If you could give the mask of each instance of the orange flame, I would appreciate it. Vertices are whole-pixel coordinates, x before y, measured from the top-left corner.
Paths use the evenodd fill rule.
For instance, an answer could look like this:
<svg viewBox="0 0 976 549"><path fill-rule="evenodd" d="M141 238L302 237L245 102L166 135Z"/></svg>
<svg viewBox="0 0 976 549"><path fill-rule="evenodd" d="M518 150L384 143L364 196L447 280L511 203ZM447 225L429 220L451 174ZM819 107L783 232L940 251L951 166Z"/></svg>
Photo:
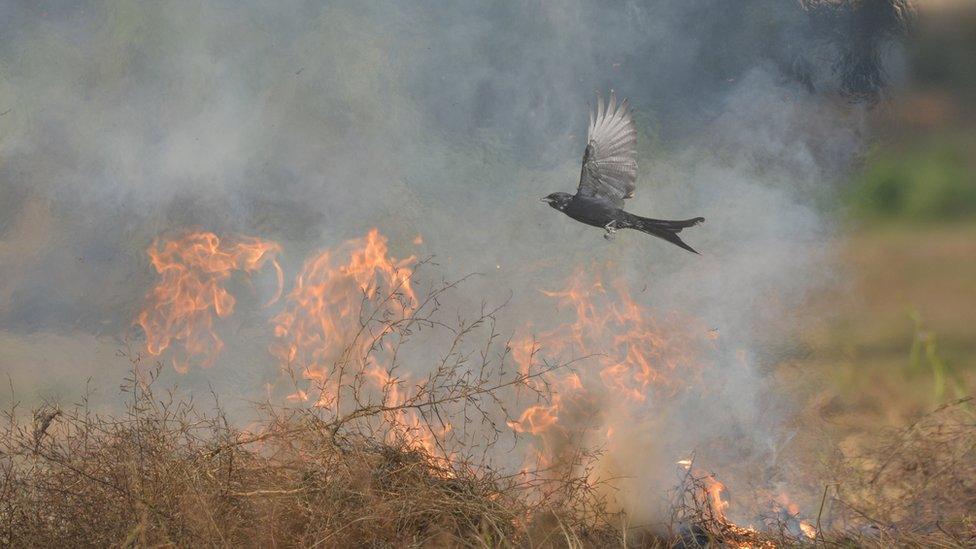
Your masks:
<svg viewBox="0 0 976 549"><path fill-rule="evenodd" d="M692 459L678 460L677 464L689 473L691 477L700 482L700 494L696 494L715 522L738 539L725 540L726 544L742 549L775 549L776 544L768 539L760 539L758 530L750 526L739 526L726 517L730 503L725 496L726 489L724 484L716 479L713 474L692 468L694 463ZM781 520L788 519L787 525L794 535L801 535L812 540L817 538L817 528L808 521L799 519L800 509L785 493L779 493L772 501L772 507Z"/></svg>
<svg viewBox="0 0 976 549"><path fill-rule="evenodd" d="M387 239L373 228L363 238L351 240L335 250L325 250L306 261L286 299L284 310L272 319L275 341L269 349L286 370L296 369L309 384L285 398L339 411L341 386L350 379L335 379L340 371L364 380L364 386L382 398L388 441L403 442L448 466L455 457L441 445L453 428L447 423L436 429L412 409L403 406L410 401L411 390L406 376L392 373L394 350L385 338L421 307L411 285L415 257L398 260L389 254ZM659 403L696 381L702 368L695 349L718 338L717 330L706 330L683 316L672 315L659 320L647 307L635 301L622 279L605 285L598 275L580 268L562 290L542 292L575 313L575 320L512 343L512 357L524 374L534 369L540 352L551 362L585 358L575 371L560 369L533 383L553 389L549 401L527 407L507 425L513 432L532 435L537 446L530 453L543 466L559 463L570 438L568 433L581 413L603 411L607 417L628 417L611 413ZM174 367L183 373L196 358L205 367L212 365L222 350L222 341L214 330L214 315L224 319L233 313L237 301L224 286L235 271L253 275L270 263L275 269L279 285L270 305L281 296L284 276L275 256L282 250L277 243L246 236L223 241L212 233L194 232L175 239L156 239L147 251L160 279L147 298L147 304L136 320L146 334L148 352L155 356L178 343L185 358L173 358ZM756 530L737 526L726 518L725 486L711 474L697 475L704 499L717 521L746 536ZM778 501L806 537L815 538L816 530L809 522L798 520L798 507L783 496ZM620 426L607 423L587 427L607 442L614 437ZM677 462L689 472L693 465L690 459ZM419 234L413 244L424 243Z"/></svg>
<svg viewBox="0 0 976 549"><path fill-rule="evenodd" d="M175 239L155 239L147 252L160 279L147 296L147 303L136 319L136 323L141 326L146 336L146 348L151 355L158 356L176 342L182 346L182 358L173 357L173 364L176 371L185 372L192 360L199 358L201 367L210 367L221 352L223 342L213 329L213 315L223 319L233 313L236 299L224 288L224 284L236 270L249 274L260 271L268 261L274 266L278 281L277 295L267 304L273 303L280 296L283 280L282 270L275 257L282 250L277 243L251 237L238 237L227 243L210 232L194 232Z"/></svg>
<svg viewBox="0 0 976 549"><path fill-rule="evenodd" d="M370 300L381 290L386 292L379 309L372 314L380 316L389 315L399 318L409 315L418 302L409 281L413 271L408 267L416 258L397 260L388 255L387 239L373 228L364 238L349 241L339 250L324 250L306 262L286 300L286 309L272 319L276 342L270 349L286 369L296 367L321 390L327 386L332 368L348 364L357 372L372 373L378 386L382 386L382 381L366 362L370 347L388 333L390 326L386 324L364 326L360 323L364 300ZM317 403L328 406L327 397L323 392Z"/></svg>
<svg viewBox="0 0 976 549"><path fill-rule="evenodd" d="M793 502L787 494L780 492L773 500L773 509L782 517L793 523L793 526L804 536L810 539L816 539L817 535L817 529L813 524L806 520L800 519L800 509L798 505Z"/></svg>
<svg viewBox="0 0 976 549"><path fill-rule="evenodd" d="M270 349L285 369L297 368L310 383L308 390L299 389L288 399L303 402L310 400L317 406L338 410L342 389L336 376L341 372L354 376L361 376L382 400L383 407L392 409L385 414L388 441L398 440L431 456L441 455L435 434L413 409L398 408L409 400L406 375L393 376L390 372L393 350L383 339L395 329L398 321L409 318L419 304L411 283L413 256L400 260L389 255L387 240L375 227L363 238L351 240L336 250L324 250L306 262L286 300L286 309L272 319L276 341ZM445 436L452 428L445 424L436 435ZM309 392L318 392L317 398L310 396Z"/></svg>
<svg viewBox="0 0 976 549"><path fill-rule="evenodd" d="M696 469L693 470L694 460L689 458L685 458L676 462L680 467L689 472L690 476L701 483L701 490L706 508L711 514L712 518L720 522L727 522L725 511L730 505L724 496L726 489L725 485L721 482L717 480L713 474Z"/></svg>
<svg viewBox="0 0 976 549"><path fill-rule="evenodd" d="M651 311L634 300L626 284L619 280L606 287L598 276L580 269L570 279L563 290L542 292L557 300L558 306L575 312L575 319L530 338L518 340L511 345L513 358L524 374L532 369L540 353L554 361L584 358L577 372L561 370L545 379L554 394L549 402L527 407L517 420L508 422L514 432L537 435L544 450L541 464L548 465L560 459L551 452L562 445L556 440L566 435L558 426L567 411L593 407L601 399L600 409L632 408L649 404L651 399L672 396L697 377L701 362L695 354L696 346L707 339L703 327L698 342L691 331L675 327L695 325L687 319L674 315L659 322ZM613 435L615 425L606 425L602 431L605 441ZM538 459L539 451L532 453Z"/></svg>
<svg viewBox="0 0 976 549"><path fill-rule="evenodd" d="M715 518L721 521L726 521L726 511L730 505L728 501L724 499L724 495L726 488L724 484L716 479L714 475L708 474L702 478L702 480L710 508L714 514Z"/></svg>

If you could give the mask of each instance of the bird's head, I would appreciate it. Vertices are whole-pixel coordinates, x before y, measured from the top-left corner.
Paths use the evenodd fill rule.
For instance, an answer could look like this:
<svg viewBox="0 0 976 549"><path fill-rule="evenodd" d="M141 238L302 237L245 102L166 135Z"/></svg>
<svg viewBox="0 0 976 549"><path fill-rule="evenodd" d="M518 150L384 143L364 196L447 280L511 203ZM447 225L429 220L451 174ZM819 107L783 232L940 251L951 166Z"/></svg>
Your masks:
<svg viewBox="0 0 976 549"><path fill-rule="evenodd" d="M546 202L553 208L559 210L563 210L569 203L573 199L573 195L565 192L554 192L540 199L542 202Z"/></svg>

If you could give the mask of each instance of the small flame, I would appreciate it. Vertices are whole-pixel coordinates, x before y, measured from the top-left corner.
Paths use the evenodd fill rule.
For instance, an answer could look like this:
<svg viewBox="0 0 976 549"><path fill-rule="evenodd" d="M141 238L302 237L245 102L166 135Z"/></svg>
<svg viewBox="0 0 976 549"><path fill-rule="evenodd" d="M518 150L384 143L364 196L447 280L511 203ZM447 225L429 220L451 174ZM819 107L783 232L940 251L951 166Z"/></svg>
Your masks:
<svg viewBox="0 0 976 549"><path fill-rule="evenodd" d="M557 421L556 409L559 405L555 403L550 406L538 405L527 408L521 415L517 421L509 421L508 426L516 432L523 433L537 434L545 431L552 427Z"/></svg>
<svg viewBox="0 0 976 549"><path fill-rule="evenodd" d="M726 491L726 486L711 473L694 468L694 458L686 458L675 462L684 470L688 472L684 474L683 487L690 488L694 508L702 512L702 526L722 540L723 545L743 549L774 549L778 546L771 540L763 537L761 533L752 526L740 526L728 518L727 512L730 506Z"/></svg>
<svg viewBox="0 0 976 549"><path fill-rule="evenodd" d="M705 490L708 497L709 505L717 520L723 521L727 521L726 512L730 504L723 496L726 490L725 485L714 477L714 475L708 474L702 478Z"/></svg>
<svg viewBox="0 0 976 549"><path fill-rule="evenodd" d="M817 536L817 529L813 524L806 520L800 519L800 509L798 505L794 503L786 493L780 493L773 499L772 506L774 511L778 514L781 521L785 521L794 534L801 534L810 539L815 539Z"/></svg>
<svg viewBox="0 0 976 549"><path fill-rule="evenodd" d="M283 275L275 256L282 250L277 243L251 237L239 237L227 242L208 232L193 232L176 239L155 239L147 251L153 266L160 276L156 285L147 296L147 303L136 319L146 335L146 347L149 354L157 356L176 342L182 346L183 358L173 357L173 365L179 372L185 372L192 360L199 358L201 366L210 367L221 352L223 342L213 329L213 315L224 319L233 313L236 300L225 288L224 284L234 272L240 271L249 274L260 271L268 261L274 266L278 282L277 294L268 304L275 302L282 291Z"/></svg>

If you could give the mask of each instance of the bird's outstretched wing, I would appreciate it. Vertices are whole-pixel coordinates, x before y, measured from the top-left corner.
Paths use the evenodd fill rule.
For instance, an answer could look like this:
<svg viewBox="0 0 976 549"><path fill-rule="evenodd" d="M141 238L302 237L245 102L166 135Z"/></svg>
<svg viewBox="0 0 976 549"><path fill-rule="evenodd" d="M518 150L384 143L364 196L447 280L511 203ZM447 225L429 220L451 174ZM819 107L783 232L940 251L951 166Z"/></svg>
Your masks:
<svg viewBox="0 0 976 549"><path fill-rule="evenodd" d="M623 207L623 200L632 197L636 187L636 129L626 99L618 104L612 89L608 103L605 107L602 95L598 95L596 112L590 111L590 115L586 148L584 153L578 193L585 196L598 196L611 201L618 207Z"/></svg>

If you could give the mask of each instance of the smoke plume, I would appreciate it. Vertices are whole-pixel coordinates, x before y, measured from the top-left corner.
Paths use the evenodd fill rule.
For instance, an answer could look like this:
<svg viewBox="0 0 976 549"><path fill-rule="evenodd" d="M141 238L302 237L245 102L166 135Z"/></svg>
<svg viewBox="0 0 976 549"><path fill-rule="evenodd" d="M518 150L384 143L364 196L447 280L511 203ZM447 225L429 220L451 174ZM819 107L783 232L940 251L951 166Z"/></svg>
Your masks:
<svg viewBox="0 0 976 549"><path fill-rule="evenodd" d="M503 316L507 332L574 322L573 312L538 290L559 291L580 267L625 280L633 299L663 322L675 311L718 336L698 375L710 391L683 393L663 407L649 402L641 419L617 418L630 442L609 444L605 472L634 479L620 496L625 506L653 517L675 459L691 452L747 482L776 482L756 464L771 464L789 434L782 429L786 405L769 392L762 374L769 346L795 319L797 305L833 275L824 251L833 223L818 205L833 192L868 143L866 112L900 74L899 42L908 9L901 2L663 1L609 3L590 0L563 2L218 2L192 7L181 2L126 3L107 0L71 3L23 1L0 4L0 348L0 366L28 400L77 398L87 377L108 396L128 365L114 351L146 344L133 324L156 277L145 252L155 237L190 228L258 237L279 243L286 287L307 255L379 228L396 257L435 255L437 275L452 278L478 271L451 306L462 309L512 298ZM574 191L585 137L586 104L611 87L631 101L639 127L638 190L627 209L657 219L704 216L708 222L686 235L700 258L634 232L607 243L599 232L552 213L537 198L557 190ZM173 380L190 387L215 386L225 398L255 398L277 372L268 348L270 311L259 306L276 291L274 276L264 271L240 292L236 315L223 326L225 350L211 369L195 368Z"/></svg>

